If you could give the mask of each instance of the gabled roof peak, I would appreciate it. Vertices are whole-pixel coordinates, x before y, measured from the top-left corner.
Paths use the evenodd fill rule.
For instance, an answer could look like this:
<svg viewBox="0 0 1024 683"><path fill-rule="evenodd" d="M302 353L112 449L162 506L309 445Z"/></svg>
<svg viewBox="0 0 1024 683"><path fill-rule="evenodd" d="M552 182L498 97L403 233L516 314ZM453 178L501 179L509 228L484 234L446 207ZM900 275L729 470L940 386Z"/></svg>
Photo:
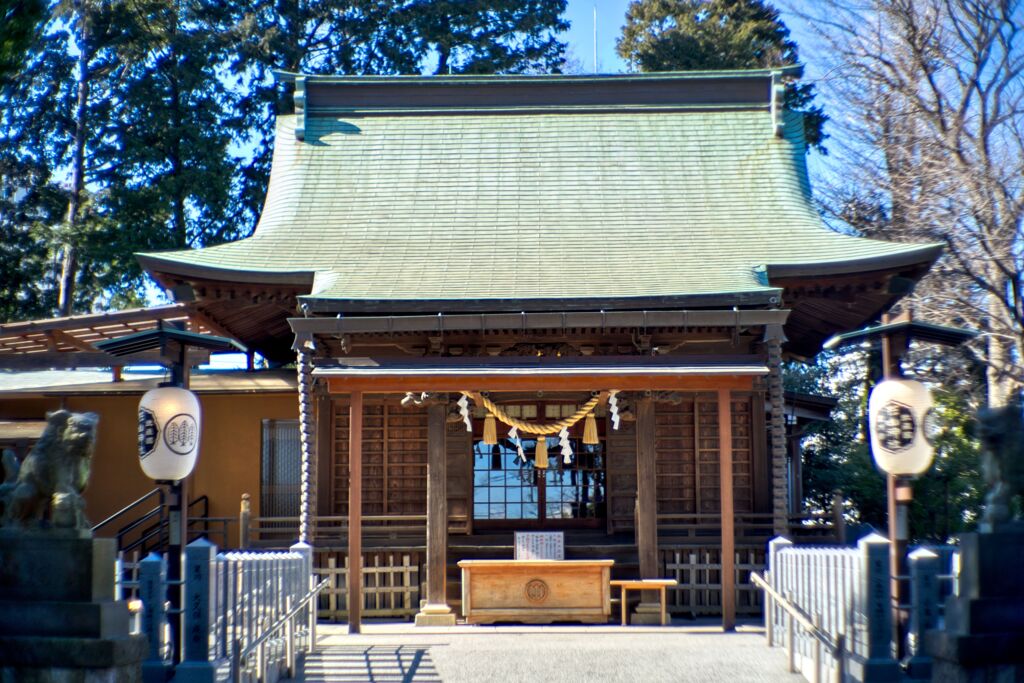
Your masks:
<svg viewBox="0 0 1024 683"><path fill-rule="evenodd" d="M300 118L296 131L298 139L304 138L306 117L371 116L402 114L441 115L512 113L520 114L643 111L676 111L763 110L772 112L777 134L782 133L781 102L782 80L800 74L801 66L773 69L598 75L492 75L424 76L326 76L275 72L277 79L294 83L295 114Z"/></svg>

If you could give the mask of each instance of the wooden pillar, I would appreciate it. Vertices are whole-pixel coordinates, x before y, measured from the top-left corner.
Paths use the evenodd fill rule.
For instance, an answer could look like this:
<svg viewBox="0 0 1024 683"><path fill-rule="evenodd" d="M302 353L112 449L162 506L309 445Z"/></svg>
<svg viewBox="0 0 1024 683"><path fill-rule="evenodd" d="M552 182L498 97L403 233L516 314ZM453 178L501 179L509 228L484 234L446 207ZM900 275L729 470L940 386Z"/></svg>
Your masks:
<svg viewBox="0 0 1024 683"><path fill-rule="evenodd" d="M735 627L735 540L734 515L732 421L731 416L731 394L729 389L718 389L718 413L721 519L721 590L722 626L724 631L732 631Z"/></svg>
<svg viewBox="0 0 1024 683"><path fill-rule="evenodd" d="M427 527L426 531L427 553L427 594L425 603L415 617L415 625L420 626L455 626L455 615L447 604L446 587L446 553L448 532L446 483L447 479L446 423L447 407L445 400L428 406L427 471Z"/></svg>
<svg viewBox="0 0 1024 683"><path fill-rule="evenodd" d="M657 565L656 468L654 402L649 398L643 398L638 401L636 418L637 436L637 536L639 565L641 578L660 578Z"/></svg>
<svg viewBox="0 0 1024 683"><path fill-rule="evenodd" d="M361 633L362 584L362 551L361 544L362 490L362 439L363 417L363 396L361 391L353 391L350 396L349 439L349 484L348 555L348 566L346 587L349 633Z"/></svg>
<svg viewBox="0 0 1024 683"><path fill-rule="evenodd" d="M771 469L770 474L772 500L773 528L775 535L782 536L789 533L789 502L792 492L788 490L787 458L788 454L784 413L784 389L782 373L782 343L785 339L781 335L781 331L775 331L766 341L769 371L768 382L768 397L770 414L769 437Z"/></svg>
<svg viewBox="0 0 1024 683"><path fill-rule="evenodd" d="M645 396L636 403L637 459L637 509L636 530L640 577L644 579L661 578L658 560L657 529L657 496L654 400ZM653 599L657 592L641 592L641 602L633 615L632 624L661 624L660 601Z"/></svg>
<svg viewBox="0 0 1024 683"><path fill-rule="evenodd" d="M312 358L310 352L302 347L297 353L297 360L296 364L299 406L299 429L301 456L300 487L299 543L308 543L314 540L316 521L316 466L315 462L316 428L313 399Z"/></svg>

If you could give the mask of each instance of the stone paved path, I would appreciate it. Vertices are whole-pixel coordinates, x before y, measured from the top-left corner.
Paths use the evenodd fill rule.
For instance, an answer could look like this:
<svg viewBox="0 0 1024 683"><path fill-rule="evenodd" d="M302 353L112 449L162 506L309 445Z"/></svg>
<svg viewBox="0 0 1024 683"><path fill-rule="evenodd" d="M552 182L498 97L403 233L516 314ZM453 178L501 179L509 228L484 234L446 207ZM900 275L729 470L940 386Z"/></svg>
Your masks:
<svg viewBox="0 0 1024 683"><path fill-rule="evenodd" d="M305 680L309 683L362 681L381 682L440 682L449 683L579 681L685 681L741 683L784 681L798 683L802 677L786 673L784 651L766 647L761 628L742 625L736 633L724 634L711 623L690 624L665 628L600 626L547 626L456 627L452 629L417 629L407 624L373 624L365 626L363 634L348 636L345 627L320 627L319 636L320 650L305 662Z"/></svg>

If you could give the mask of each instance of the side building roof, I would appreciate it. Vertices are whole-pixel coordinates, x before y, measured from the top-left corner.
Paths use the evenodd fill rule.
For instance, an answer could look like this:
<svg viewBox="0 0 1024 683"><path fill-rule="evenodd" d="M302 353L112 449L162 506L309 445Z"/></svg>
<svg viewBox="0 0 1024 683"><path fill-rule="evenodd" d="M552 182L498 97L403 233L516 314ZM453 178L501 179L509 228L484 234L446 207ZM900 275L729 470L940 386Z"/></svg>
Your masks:
<svg viewBox="0 0 1024 683"><path fill-rule="evenodd" d="M800 118L772 105L779 72L750 71L593 77L297 78L298 113L279 117L272 172L265 207L254 236L229 244L196 250L141 254L142 265L166 284L194 279L298 286L301 301L313 312L373 313L564 310L783 304L781 279L904 269L919 274L939 255L939 246L886 243L827 230L811 200ZM875 302L849 319L857 324L882 306Z"/></svg>

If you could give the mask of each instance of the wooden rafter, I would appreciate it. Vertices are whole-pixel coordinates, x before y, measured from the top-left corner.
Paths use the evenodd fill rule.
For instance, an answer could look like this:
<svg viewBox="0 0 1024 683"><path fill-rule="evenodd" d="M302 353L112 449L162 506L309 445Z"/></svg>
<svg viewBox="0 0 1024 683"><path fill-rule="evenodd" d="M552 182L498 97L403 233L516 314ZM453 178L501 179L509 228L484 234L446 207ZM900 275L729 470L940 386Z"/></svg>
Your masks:
<svg viewBox="0 0 1024 683"><path fill-rule="evenodd" d="M9 368L62 367L86 367L90 362L99 366L124 365L125 359L117 360L96 348L95 343L153 329L163 322L185 322L190 324L191 332L212 333L232 338L236 337L204 315L197 312L189 305L177 303L163 306L11 323L0 325L0 366Z"/></svg>
<svg viewBox="0 0 1024 683"><path fill-rule="evenodd" d="M93 345L60 329L55 329L44 332L44 336L48 339L53 342L55 346L52 350L58 350L55 345L60 344L68 346L80 351L91 352L96 352L97 350Z"/></svg>

